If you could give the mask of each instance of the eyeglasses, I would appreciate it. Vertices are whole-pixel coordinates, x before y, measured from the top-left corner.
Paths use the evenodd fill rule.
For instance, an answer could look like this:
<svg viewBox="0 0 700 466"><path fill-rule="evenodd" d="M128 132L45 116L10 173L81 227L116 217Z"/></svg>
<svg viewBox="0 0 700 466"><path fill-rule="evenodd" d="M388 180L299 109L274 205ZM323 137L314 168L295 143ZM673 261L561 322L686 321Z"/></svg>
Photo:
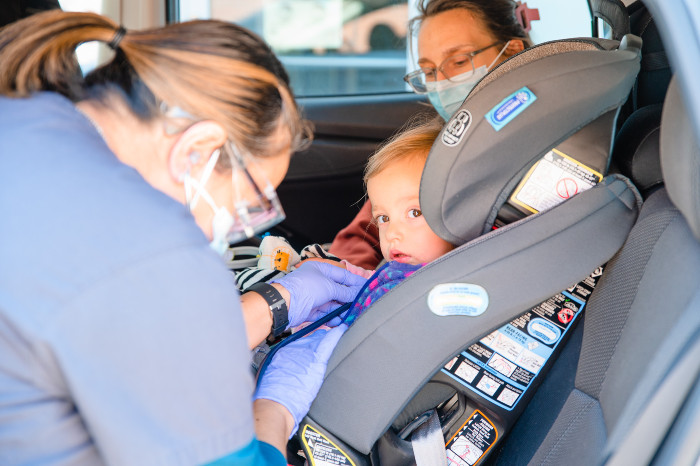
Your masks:
<svg viewBox="0 0 700 466"><path fill-rule="evenodd" d="M226 236L227 243L234 244L251 237L257 233L263 232L283 221L285 215L275 189L266 177L264 171L258 165L254 157L241 149L232 141L228 141L216 154L211 156L204 169L201 178L202 182L189 178L185 185L187 204L190 209L195 207L201 195L213 209L217 209L217 204L204 187L215 167L221 153L230 160L233 191L234 212L231 213L234 220ZM163 102L160 109L165 118L165 131L169 134L175 134L184 130L198 119L178 107L169 107ZM262 187L251 174L251 168L255 171L262 184ZM197 189L196 194L192 192L193 188Z"/></svg>
<svg viewBox="0 0 700 466"><path fill-rule="evenodd" d="M229 244L234 244L252 236L257 233L263 232L283 221L285 217L283 209L274 188L267 179L263 179L264 187L260 187L251 174L248 167L254 167L259 173L263 173L256 163L254 158L239 150L235 143L229 142L228 147L231 156L234 181L234 197L235 215L238 221L232 226L227 236ZM242 173L244 181L252 188L254 195L252 200L242 192L241 185L243 180L236 180L236 171Z"/></svg>
<svg viewBox="0 0 700 466"><path fill-rule="evenodd" d="M456 77L469 71L474 71L473 57L482 52L501 43L502 42L496 42L478 50L466 53L457 54L447 58L436 68L422 68L412 72L404 76L404 81L406 81L416 93L423 94L429 92L425 83L437 81L437 73L441 72L446 79L451 81Z"/></svg>

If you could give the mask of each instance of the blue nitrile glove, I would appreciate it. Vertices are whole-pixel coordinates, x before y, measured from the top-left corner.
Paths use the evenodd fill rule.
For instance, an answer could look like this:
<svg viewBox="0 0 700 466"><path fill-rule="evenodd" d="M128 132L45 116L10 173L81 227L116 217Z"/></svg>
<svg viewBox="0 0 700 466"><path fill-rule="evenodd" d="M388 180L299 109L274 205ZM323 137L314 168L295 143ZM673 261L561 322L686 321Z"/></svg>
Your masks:
<svg viewBox="0 0 700 466"><path fill-rule="evenodd" d="M320 329L309 335L280 348L273 358L257 388L254 399L268 399L281 404L292 414L295 424L291 435L297 432L299 423L307 413L322 384L328 360L343 333L348 329L348 325L342 324L330 330Z"/></svg>
<svg viewBox="0 0 700 466"><path fill-rule="evenodd" d="M323 306L331 302L344 303L352 301L366 282L365 278L354 274L340 267L316 261L309 261L304 263L297 269L283 277L271 281L270 283L277 283L285 287L290 292L290 300L288 308L289 329L308 321L314 322L338 306L333 305Z"/></svg>
<svg viewBox="0 0 700 466"><path fill-rule="evenodd" d="M327 303L318 307L312 311L308 320L311 321L316 321L346 303L331 301ZM343 321L341 317L336 317L323 324L329 327L335 327L342 323Z"/></svg>

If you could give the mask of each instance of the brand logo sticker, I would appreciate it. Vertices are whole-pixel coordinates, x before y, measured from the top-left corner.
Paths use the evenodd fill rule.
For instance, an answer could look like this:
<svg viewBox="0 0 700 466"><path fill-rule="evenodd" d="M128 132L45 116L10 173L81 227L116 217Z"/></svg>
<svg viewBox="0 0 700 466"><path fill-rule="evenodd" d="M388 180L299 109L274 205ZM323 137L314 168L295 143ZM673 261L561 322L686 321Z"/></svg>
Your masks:
<svg viewBox="0 0 700 466"><path fill-rule="evenodd" d="M526 87L523 87L503 100L491 110L487 113L485 117L495 130L499 131L534 102L538 99L533 92Z"/></svg>
<svg viewBox="0 0 700 466"><path fill-rule="evenodd" d="M527 329L529 334L546 344L551 345L557 342L561 336L561 330L554 324L544 319L538 317L531 320L528 324Z"/></svg>
<svg viewBox="0 0 700 466"><path fill-rule="evenodd" d="M435 286L430 292L428 296L428 306L433 313L439 316L470 316L474 317L483 314L487 309L489 302L488 294L484 288L476 284L460 283L446 283Z"/></svg>
<svg viewBox="0 0 700 466"><path fill-rule="evenodd" d="M446 145L450 147L456 146L460 142L470 126L472 121L472 116L468 110L461 110L449 120L442 134L442 142Z"/></svg>

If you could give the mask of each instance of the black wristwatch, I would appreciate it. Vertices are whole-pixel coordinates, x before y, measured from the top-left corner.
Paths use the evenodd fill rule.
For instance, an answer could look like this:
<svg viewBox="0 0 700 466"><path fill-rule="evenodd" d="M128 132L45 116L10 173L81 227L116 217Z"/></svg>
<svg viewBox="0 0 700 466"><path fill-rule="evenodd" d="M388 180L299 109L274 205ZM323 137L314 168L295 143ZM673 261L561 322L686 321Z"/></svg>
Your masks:
<svg viewBox="0 0 700 466"><path fill-rule="evenodd" d="M271 285L264 282L259 282L249 287L245 292L254 292L263 297L268 304L269 308L272 313L273 320L271 336L275 338L285 331L289 323L288 316L288 308L285 300L276 288Z"/></svg>

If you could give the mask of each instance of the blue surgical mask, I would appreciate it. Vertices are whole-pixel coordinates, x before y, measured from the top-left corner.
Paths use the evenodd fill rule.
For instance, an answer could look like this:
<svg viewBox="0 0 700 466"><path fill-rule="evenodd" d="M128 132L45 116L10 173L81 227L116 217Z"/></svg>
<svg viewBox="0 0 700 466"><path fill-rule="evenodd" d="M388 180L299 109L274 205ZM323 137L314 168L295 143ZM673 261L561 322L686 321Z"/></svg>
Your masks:
<svg viewBox="0 0 700 466"><path fill-rule="evenodd" d="M498 55L488 67L484 65L480 67L451 78L433 82L426 82L425 84L428 91L428 98L436 110L445 121L448 121L461 105L471 91L475 86L487 73L505 51L508 46L509 42L501 49Z"/></svg>
<svg viewBox="0 0 700 466"><path fill-rule="evenodd" d="M481 66L475 70L464 73L455 77L450 80L444 80L425 83L428 90L428 97L432 105L445 121L449 120L465 99L479 80L488 73L486 66Z"/></svg>

